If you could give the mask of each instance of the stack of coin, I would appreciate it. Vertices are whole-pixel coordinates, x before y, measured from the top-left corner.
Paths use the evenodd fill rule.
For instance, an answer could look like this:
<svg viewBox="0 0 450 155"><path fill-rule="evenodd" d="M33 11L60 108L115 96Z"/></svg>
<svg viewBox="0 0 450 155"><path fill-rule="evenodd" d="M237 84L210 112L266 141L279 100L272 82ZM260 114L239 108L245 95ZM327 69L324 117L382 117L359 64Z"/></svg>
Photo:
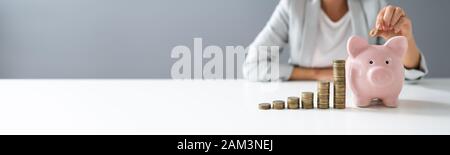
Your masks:
<svg viewBox="0 0 450 155"><path fill-rule="evenodd" d="M269 103L260 103L259 105L259 109L262 110L270 110L271 108L271 104Z"/></svg>
<svg viewBox="0 0 450 155"><path fill-rule="evenodd" d="M288 109L299 109L300 105L299 107L299 98L297 97L288 97L287 100Z"/></svg>
<svg viewBox="0 0 450 155"><path fill-rule="evenodd" d="M319 81L317 87L318 91L317 100L317 108L322 109L328 109L329 107L330 89L330 82L326 81Z"/></svg>
<svg viewBox="0 0 450 155"><path fill-rule="evenodd" d="M346 97L346 89L345 64L345 60L335 60L333 63L333 69L334 89L334 108L339 109L345 109Z"/></svg>
<svg viewBox="0 0 450 155"><path fill-rule="evenodd" d="M274 101L273 101L272 105L273 109L280 110L286 109L285 108L285 101L280 100L276 100Z"/></svg>
<svg viewBox="0 0 450 155"><path fill-rule="evenodd" d="M313 109L314 107L313 103L314 99L314 93L312 92L303 92L301 95L302 98L301 99L302 108L305 109Z"/></svg>

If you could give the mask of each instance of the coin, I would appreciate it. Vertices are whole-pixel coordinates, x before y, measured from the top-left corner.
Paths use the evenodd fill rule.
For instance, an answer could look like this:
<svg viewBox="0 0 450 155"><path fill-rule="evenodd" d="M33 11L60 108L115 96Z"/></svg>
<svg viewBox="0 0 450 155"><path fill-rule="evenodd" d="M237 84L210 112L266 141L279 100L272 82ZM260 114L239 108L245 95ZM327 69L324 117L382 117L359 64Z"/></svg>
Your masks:
<svg viewBox="0 0 450 155"><path fill-rule="evenodd" d="M314 107L313 103L314 93L312 92L303 92L301 96L302 96L301 102L303 110L304 109L313 109Z"/></svg>
<svg viewBox="0 0 450 155"><path fill-rule="evenodd" d="M334 107L336 109L345 109L346 108L345 104L335 104Z"/></svg>
<svg viewBox="0 0 450 155"><path fill-rule="evenodd" d="M267 110L271 109L271 104L269 103L260 103L259 105L259 109L262 110Z"/></svg>
<svg viewBox="0 0 450 155"><path fill-rule="evenodd" d="M287 101L288 107L288 109L299 109L300 105L299 107L299 98L297 97L288 97Z"/></svg>
<svg viewBox="0 0 450 155"><path fill-rule="evenodd" d="M280 110L285 109L285 101L280 100L277 100L273 101L272 105L273 109Z"/></svg>
<svg viewBox="0 0 450 155"><path fill-rule="evenodd" d="M333 91L334 89L333 95L333 99L334 99L333 103L333 107L337 109L344 109L345 107L346 88L345 65L345 60L334 60L333 63Z"/></svg>
<svg viewBox="0 0 450 155"><path fill-rule="evenodd" d="M375 28L374 28L369 32L369 36L374 37L375 37L380 34L378 33L380 32L379 29Z"/></svg>
<svg viewBox="0 0 450 155"><path fill-rule="evenodd" d="M330 82L326 81L318 81L318 88L317 103L317 107L320 109L327 109L329 108L330 86Z"/></svg>

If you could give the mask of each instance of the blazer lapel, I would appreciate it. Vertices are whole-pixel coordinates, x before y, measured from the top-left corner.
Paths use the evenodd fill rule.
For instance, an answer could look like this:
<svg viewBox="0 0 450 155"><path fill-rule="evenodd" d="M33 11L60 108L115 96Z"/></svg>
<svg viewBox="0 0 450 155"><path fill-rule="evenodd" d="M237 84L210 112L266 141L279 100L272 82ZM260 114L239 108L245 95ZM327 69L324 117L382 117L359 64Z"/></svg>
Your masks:
<svg viewBox="0 0 450 155"><path fill-rule="evenodd" d="M302 60L304 60L309 61L305 64L312 64L312 59L314 47L316 46L316 37L318 29L319 23L319 12L321 8L321 0L311 0L306 2L305 9L305 16L303 30L303 34L302 38L303 44L301 49L301 53L303 53L299 56L303 57Z"/></svg>
<svg viewBox="0 0 450 155"><path fill-rule="evenodd" d="M369 33L368 23L366 14L363 10L361 1L359 0L348 0L349 9L351 17L352 27L354 36L355 35L359 35L357 36L363 37L369 40L370 43L372 43L376 42L376 38L369 37L368 33Z"/></svg>

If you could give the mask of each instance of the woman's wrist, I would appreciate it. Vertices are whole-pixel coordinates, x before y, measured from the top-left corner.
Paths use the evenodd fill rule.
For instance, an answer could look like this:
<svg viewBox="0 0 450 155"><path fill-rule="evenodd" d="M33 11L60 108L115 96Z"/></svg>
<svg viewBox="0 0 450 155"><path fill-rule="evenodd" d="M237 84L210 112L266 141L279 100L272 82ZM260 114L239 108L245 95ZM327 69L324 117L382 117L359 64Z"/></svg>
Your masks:
<svg viewBox="0 0 450 155"><path fill-rule="evenodd" d="M323 68L319 69L314 69L316 72L316 80L331 80L332 78L332 69L330 68Z"/></svg>
<svg viewBox="0 0 450 155"><path fill-rule="evenodd" d="M332 69L330 68L325 68L321 69L315 68L311 68L295 67L289 79L290 80L331 80L332 76Z"/></svg>
<svg viewBox="0 0 450 155"><path fill-rule="evenodd" d="M404 36L408 39L408 49L405 55L404 62L403 60L405 68L410 69L414 69L419 68L420 64L420 50L417 45L414 37L412 33L410 33Z"/></svg>

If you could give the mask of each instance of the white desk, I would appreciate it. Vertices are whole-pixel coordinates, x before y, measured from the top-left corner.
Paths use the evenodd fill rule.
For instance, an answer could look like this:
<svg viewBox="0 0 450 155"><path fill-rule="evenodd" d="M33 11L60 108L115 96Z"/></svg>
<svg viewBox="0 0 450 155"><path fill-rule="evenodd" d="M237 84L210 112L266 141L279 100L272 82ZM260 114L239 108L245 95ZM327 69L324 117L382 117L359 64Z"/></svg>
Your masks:
<svg viewBox="0 0 450 155"><path fill-rule="evenodd" d="M419 85L406 85L402 91L400 108L395 109L380 107L366 109L355 108L353 104L348 104L349 108L342 110L302 110L264 111L258 110L258 102L269 102L276 99L285 99L289 96L298 96L301 91L315 91L316 82L259 83L236 80L227 81L217 80L202 81L152 80L0 80L0 134L278 134L450 134L450 79L431 79L422 81Z"/></svg>

